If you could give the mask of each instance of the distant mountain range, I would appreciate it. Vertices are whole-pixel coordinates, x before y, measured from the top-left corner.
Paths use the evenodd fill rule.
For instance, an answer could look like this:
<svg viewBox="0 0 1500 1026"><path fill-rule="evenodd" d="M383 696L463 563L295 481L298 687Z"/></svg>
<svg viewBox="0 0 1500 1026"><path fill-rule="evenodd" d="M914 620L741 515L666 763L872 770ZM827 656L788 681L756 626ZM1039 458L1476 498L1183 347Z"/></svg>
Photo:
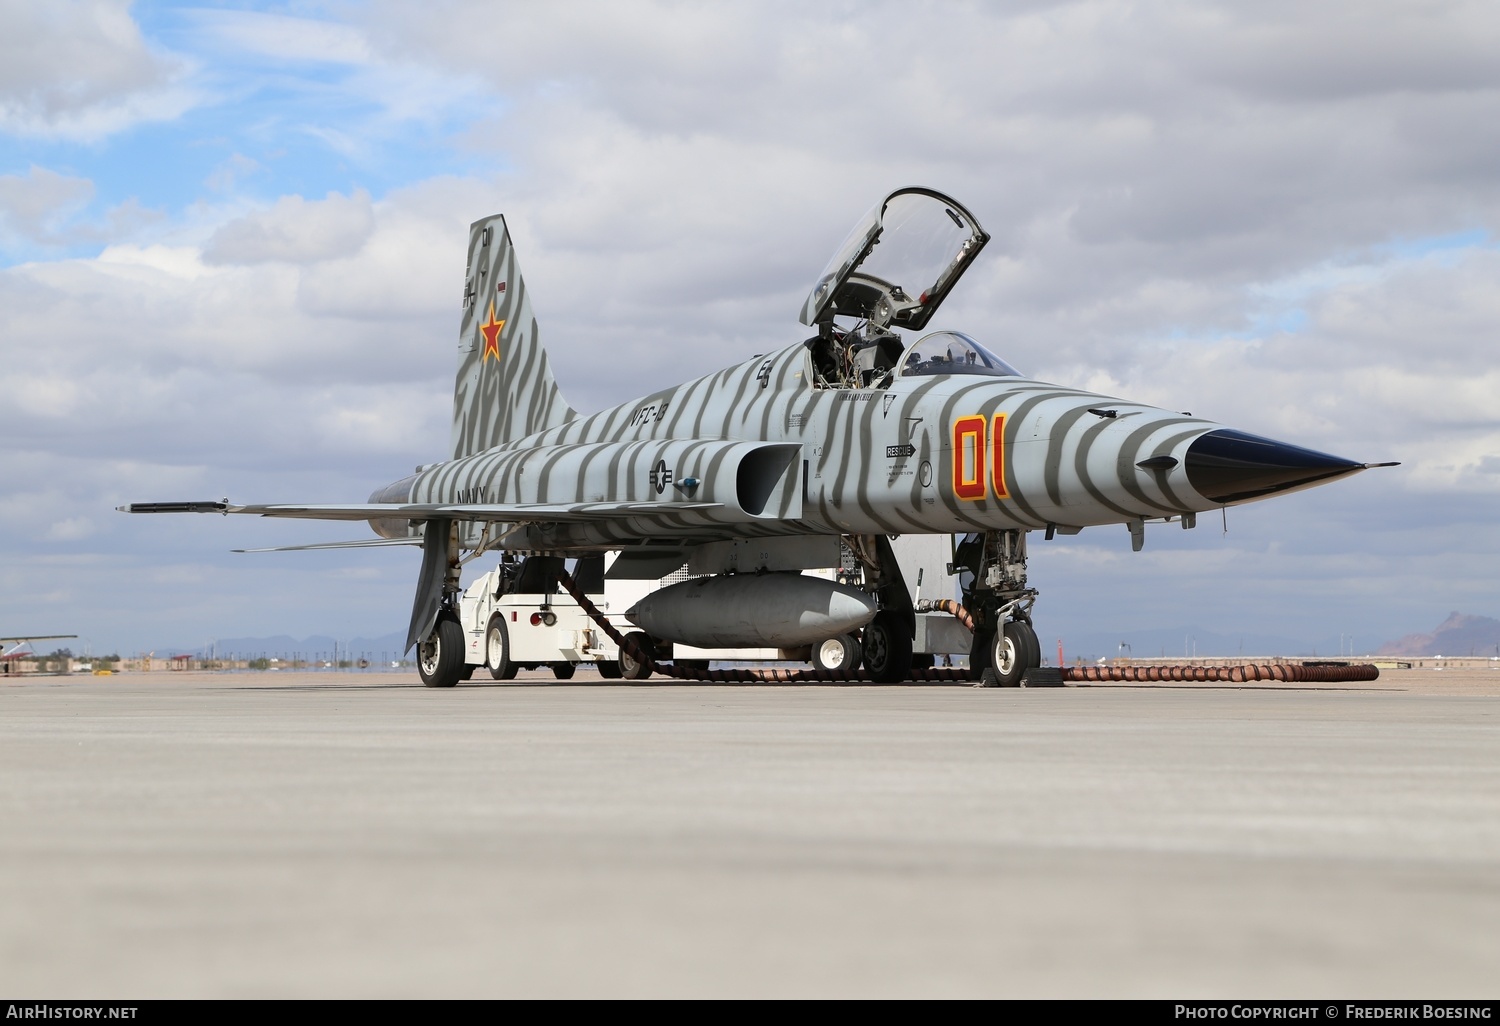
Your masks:
<svg viewBox="0 0 1500 1026"><path fill-rule="evenodd" d="M1435 656L1500 656L1500 620L1488 617L1462 614L1454 611L1433 632L1424 634L1410 634L1377 650L1376 655Z"/></svg>

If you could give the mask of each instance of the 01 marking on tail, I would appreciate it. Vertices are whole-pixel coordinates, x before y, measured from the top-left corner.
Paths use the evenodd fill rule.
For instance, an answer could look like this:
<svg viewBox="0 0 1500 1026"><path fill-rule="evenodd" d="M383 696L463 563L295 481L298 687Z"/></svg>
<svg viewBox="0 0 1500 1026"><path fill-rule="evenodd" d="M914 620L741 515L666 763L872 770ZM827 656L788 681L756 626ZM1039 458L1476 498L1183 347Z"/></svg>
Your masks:
<svg viewBox="0 0 1500 1026"><path fill-rule="evenodd" d="M799 318L816 333L807 340L589 416L576 413L558 392L503 216L491 216L471 226L449 458L375 491L368 502L345 505L239 505L223 502L140 503L120 508L129 512L212 512L370 522L381 544L421 544L423 557L408 635L430 686L453 685L463 665L449 658L462 564L491 549L551 560L619 551L613 574L686 565L715 577L711 590L690 581L658 591L640 623L659 641L704 647L724 636L752 636L765 644L804 644L807 622L825 622L837 606L841 629L861 630L875 680L902 680L910 670L915 612L887 538L910 533L962 536L953 550L975 634L970 666L1012 684L1040 659L1026 574L1028 532L1073 534L1085 527L1124 523L1138 551L1147 520L1195 524L1197 513L1321 484L1373 466L1226 428L1203 418L1030 379L965 333L920 333L990 238L964 206L935 191L913 188L892 192L861 220L813 286ZM799 574L855 559L868 602L852 602L846 587ZM755 538L753 559L734 543ZM704 617L704 596L712 593L714 617Z"/></svg>

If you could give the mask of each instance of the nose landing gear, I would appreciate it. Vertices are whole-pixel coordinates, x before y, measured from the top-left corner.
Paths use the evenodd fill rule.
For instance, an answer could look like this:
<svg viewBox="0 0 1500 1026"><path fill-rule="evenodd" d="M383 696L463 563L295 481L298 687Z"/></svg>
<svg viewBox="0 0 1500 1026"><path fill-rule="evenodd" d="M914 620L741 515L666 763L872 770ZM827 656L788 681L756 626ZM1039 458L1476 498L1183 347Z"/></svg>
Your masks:
<svg viewBox="0 0 1500 1026"><path fill-rule="evenodd" d="M962 582L964 604L974 619L974 639L970 657L971 676L989 686L1018 687L1025 672L1041 665L1041 649L1029 615L1038 593L1026 585L1026 531L1006 530L970 534L956 547L955 564L967 571Z"/></svg>

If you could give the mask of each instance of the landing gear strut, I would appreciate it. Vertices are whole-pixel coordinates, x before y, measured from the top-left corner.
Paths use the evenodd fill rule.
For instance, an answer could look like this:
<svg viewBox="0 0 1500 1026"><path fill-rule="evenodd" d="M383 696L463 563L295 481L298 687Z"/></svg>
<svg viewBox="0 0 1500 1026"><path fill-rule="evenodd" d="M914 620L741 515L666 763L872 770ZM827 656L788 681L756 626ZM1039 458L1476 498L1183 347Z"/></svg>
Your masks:
<svg viewBox="0 0 1500 1026"><path fill-rule="evenodd" d="M872 621L864 628L862 644L865 667L874 683L897 683L909 679L913 661L913 642L916 624L914 607L889 539L884 535L846 536L845 543L862 565L867 586L875 593L880 609Z"/></svg>
<svg viewBox="0 0 1500 1026"><path fill-rule="evenodd" d="M956 547L955 564L968 571L963 587L963 600L974 621L974 639L970 657L971 676L993 686L1018 686L1026 671L1041 665L1041 647L1031 623L1031 610L1038 593L1026 585L1026 531L1006 530L970 534Z"/></svg>

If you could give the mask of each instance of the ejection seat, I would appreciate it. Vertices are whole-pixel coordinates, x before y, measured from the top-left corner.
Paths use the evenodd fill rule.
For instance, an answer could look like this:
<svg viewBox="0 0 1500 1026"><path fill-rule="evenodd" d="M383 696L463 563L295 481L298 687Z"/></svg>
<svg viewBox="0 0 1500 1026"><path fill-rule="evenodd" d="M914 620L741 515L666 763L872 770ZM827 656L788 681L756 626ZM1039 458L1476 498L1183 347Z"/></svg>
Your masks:
<svg viewBox="0 0 1500 1026"><path fill-rule="evenodd" d="M853 347L852 360L858 388L883 387L888 384L894 370L902 357L903 347L899 337L888 335L857 344Z"/></svg>

